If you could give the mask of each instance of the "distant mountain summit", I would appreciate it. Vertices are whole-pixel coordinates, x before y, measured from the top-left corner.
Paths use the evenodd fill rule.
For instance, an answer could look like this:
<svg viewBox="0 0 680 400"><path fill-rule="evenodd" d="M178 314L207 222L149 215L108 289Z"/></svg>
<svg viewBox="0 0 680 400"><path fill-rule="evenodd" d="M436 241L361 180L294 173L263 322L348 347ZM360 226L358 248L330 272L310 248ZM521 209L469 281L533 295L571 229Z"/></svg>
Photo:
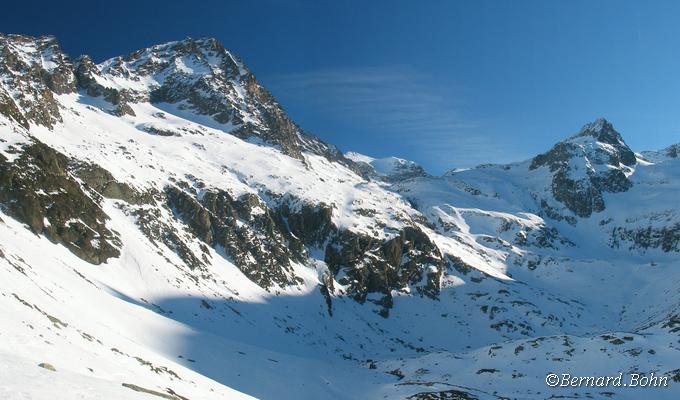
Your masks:
<svg viewBox="0 0 680 400"><path fill-rule="evenodd" d="M678 158L680 155L680 143L666 147L668 148L657 151L645 151L641 152L641 153L646 161L656 163L662 162Z"/></svg>
<svg viewBox="0 0 680 400"><path fill-rule="evenodd" d="M626 177L632 173L637 162L636 156L610 122L602 118L585 125L578 133L557 144L549 151L537 156L531 161L530 170L548 168L552 176L551 187L554 198L566 206L579 217L588 217L594 212L602 211L605 207L603 192L620 192L628 190L632 184Z"/></svg>
<svg viewBox="0 0 680 400"><path fill-rule="evenodd" d="M377 159L355 152L347 152L345 157L355 162L364 172L368 176L378 179L390 181L400 181L413 178L428 176L423 168L415 162L395 157L389 157Z"/></svg>

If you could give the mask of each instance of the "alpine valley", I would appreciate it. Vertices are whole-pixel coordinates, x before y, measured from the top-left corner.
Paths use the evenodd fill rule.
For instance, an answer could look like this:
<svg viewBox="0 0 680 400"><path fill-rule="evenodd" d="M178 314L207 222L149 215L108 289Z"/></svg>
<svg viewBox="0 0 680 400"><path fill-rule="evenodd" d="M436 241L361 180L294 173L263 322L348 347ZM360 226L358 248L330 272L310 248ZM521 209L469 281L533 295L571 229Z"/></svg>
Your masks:
<svg viewBox="0 0 680 400"><path fill-rule="evenodd" d="M87 56L68 57L53 37L0 35L0 398L7 399L438 399L678 399L680 388L680 144L659 151L633 152L610 122L599 118L530 160L504 165L485 165L431 177L416 163L396 158L376 159L357 153L343 153L297 126L239 58L213 39L190 39L162 44L97 63ZM544 381L549 373L583 376L646 374L667 378L667 387L548 387Z"/></svg>

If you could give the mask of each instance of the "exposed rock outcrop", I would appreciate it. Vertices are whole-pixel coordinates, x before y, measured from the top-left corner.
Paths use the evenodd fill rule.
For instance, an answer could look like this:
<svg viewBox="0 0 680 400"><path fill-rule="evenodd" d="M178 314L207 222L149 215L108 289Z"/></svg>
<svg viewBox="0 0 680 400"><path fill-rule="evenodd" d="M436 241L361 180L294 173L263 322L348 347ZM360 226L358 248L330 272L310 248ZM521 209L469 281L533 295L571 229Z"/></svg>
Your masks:
<svg viewBox="0 0 680 400"><path fill-rule="evenodd" d="M236 198L221 190L205 190L200 196L174 186L167 186L166 193L168 204L180 220L184 221L199 239L220 251L233 262L252 280L264 288L294 284L299 280L294 274L293 263L308 263L309 248L320 249L333 277L345 288L343 292L362 302L372 293L379 293L391 299L391 290L406 290L411 287L420 294L436 298L444 263L442 255L434 243L418 227L405 227L389 240L382 240L347 230L338 230L332 221L332 207L323 204L313 205L302 203L295 199L279 199L279 205L273 209L254 194L246 194ZM329 293L333 292L332 282L326 282ZM389 308L391 300L385 306Z"/></svg>
<svg viewBox="0 0 680 400"><path fill-rule="evenodd" d="M263 288L270 288L275 285L283 286L297 283L299 279L294 275L292 263L304 261L304 254L302 246L287 246L289 240L277 224L274 215L258 197L252 194L246 194L236 199L226 192L220 190L204 192L200 201L190 194L174 186L167 186L166 193L168 204L178 218L186 223L198 238L216 249L236 264L246 276Z"/></svg>
<svg viewBox="0 0 680 400"><path fill-rule="evenodd" d="M150 200L148 195L146 196L141 194L136 190L127 184L118 181L106 170L95 164L86 163L81 161L73 160L70 164L69 169L90 188L106 198L121 200L133 204L140 204Z"/></svg>
<svg viewBox="0 0 680 400"><path fill-rule="evenodd" d="M76 91L76 82L71 61L62 51L55 38L46 36L38 38L19 35L0 35L0 74L5 80L6 87L12 88L11 93L0 89L0 113L8 116L25 127L30 123L41 125L51 128L57 123L62 121L58 103L53 96Z"/></svg>
<svg viewBox="0 0 680 400"><path fill-rule="evenodd" d="M120 254L117 248L120 244L117 236L106 227L105 223L109 218L92 198L85 193L78 182L72 178L68 170L70 159L38 141L18 149L17 157L12 163L0 153L0 203L11 215L27 225L35 234L43 234L54 242L62 244L79 257L93 264L99 264Z"/></svg>
<svg viewBox="0 0 680 400"><path fill-rule="evenodd" d="M622 247L627 245L629 249L640 249L644 250L651 249L660 249L666 252L680 252L680 222L669 226L659 227L648 226L636 228L620 227L614 228L611 234L610 245L614 247Z"/></svg>
<svg viewBox="0 0 680 400"><path fill-rule="evenodd" d="M349 231L343 231L329 242L325 254L325 261L341 285L347 286L347 292L362 303L370 293L380 293L391 299L391 290L402 290L411 286L421 294L434 297L439 293L439 282L444 264L442 255L434 243L418 227L405 227L392 239L384 241Z"/></svg>

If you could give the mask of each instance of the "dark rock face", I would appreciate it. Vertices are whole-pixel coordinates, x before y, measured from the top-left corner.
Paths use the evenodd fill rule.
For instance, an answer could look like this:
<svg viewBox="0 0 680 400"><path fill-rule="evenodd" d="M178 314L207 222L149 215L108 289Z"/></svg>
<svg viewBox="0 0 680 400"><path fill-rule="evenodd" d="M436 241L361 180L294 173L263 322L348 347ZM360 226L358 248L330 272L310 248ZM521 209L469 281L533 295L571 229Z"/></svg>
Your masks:
<svg viewBox="0 0 680 400"><path fill-rule="evenodd" d="M74 72L76 77L77 83L79 87L85 89L87 94L93 97L97 97L103 94L104 87L97 83L95 77L100 75L97 66L90 57L86 55L83 55L75 59L74 66Z"/></svg>
<svg viewBox="0 0 680 400"><path fill-rule="evenodd" d="M0 114L7 116L10 120L14 120L16 122L25 129L29 129L29 123L14 102L12 98L9 94L5 92L3 88L0 88Z"/></svg>
<svg viewBox="0 0 680 400"><path fill-rule="evenodd" d="M303 203L297 207L291 206L290 202L284 201L278 209L278 212L281 223L288 231L304 245L322 248L330 237L336 233L337 229L332 222L332 207L325 204L320 204L314 205Z"/></svg>
<svg viewBox="0 0 680 400"><path fill-rule="evenodd" d="M115 107L108 112L117 116L129 115L134 116L135 114L129 104L148 100L148 95L141 93L136 93L129 90L106 87L96 81L96 77L103 78L98 68L94 63L89 56L84 55L76 59L74 72L77 82L78 88L85 91L90 96L97 97L101 96Z"/></svg>
<svg viewBox="0 0 680 400"><path fill-rule="evenodd" d="M479 398L469 393L458 390L445 390L447 391L427 392L421 392L410 396L406 399L413 400L476 400Z"/></svg>
<svg viewBox="0 0 680 400"><path fill-rule="evenodd" d="M122 210L127 214L136 218L136 224L148 239L156 246L161 243L171 250L181 259L184 264L192 270L206 270L210 262L207 253L207 248L201 247L202 253L200 259L189 247L186 243L194 238L187 237L170 224L164 222L160 207L149 207L151 208L126 206ZM159 193L155 193L153 197L157 205L162 201L162 197Z"/></svg>
<svg viewBox="0 0 680 400"><path fill-rule="evenodd" d="M229 193L222 191L210 191L204 194L200 202L188 193L174 186L167 186L166 191L168 205L179 219L185 222L199 239L222 252L251 280L264 288L269 288L276 284L284 286L298 283L298 278L294 276L292 262L304 262L303 246L287 246L290 238L286 237L275 220L275 216L263 202L256 195L246 194L235 200Z"/></svg>
<svg viewBox="0 0 680 400"><path fill-rule="evenodd" d="M141 124L137 126L139 130L153 135L170 137L173 136L181 136L180 132L171 131L173 130L160 129L152 125L145 124Z"/></svg>
<svg viewBox="0 0 680 400"><path fill-rule="evenodd" d="M4 78L7 85L13 89L13 93L0 92L0 111L26 128L29 122L51 128L56 123L61 121L58 104L53 95L68 93L76 91L76 83L72 65L69 58L62 52L56 40L51 37L34 38L20 35L0 35L0 73ZM17 106L12 107L9 99L13 99Z"/></svg>
<svg viewBox="0 0 680 400"><path fill-rule="evenodd" d="M603 192L625 192L633 186L623 171L636 165L636 157L610 123L602 119L586 125L578 134L556 145L549 151L534 158L529 169L534 170L546 166L552 174L551 190L555 199L563 204L577 216L586 218L605 209ZM554 209L546 210L548 217L554 218L555 214Z"/></svg>
<svg viewBox="0 0 680 400"><path fill-rule="evenodd" d="M622 242L629 243L629 249L642 249L644 250L657 248L667 252L680 252L680 224L677 223L673 225L662 227L629 228L621 227L614 228L611 235L610 245L614 247L620 247Z"/></svg>
<svg viewBox="0 0 680 400"><path fill-rule="evenodd" d="M362 303L369 293L382 293L391 300L390 290L400 290L412 284L420 294L435 297L439 291L439 283L444 263L440 251L418 227L405 227L394 238L384 242L371 237L348 231L344 231L330 241L326 249L325 260L333 274L339 278L338 283L349 286L348 293Z"/></svg>
<svg viewBox="0 0 680 400"><path fill-rule="evenodd" d="M279 199L279 205L272 209L255 194L247 194L235 199L225 191L211 190L204 192L199 200L195 194L174 186L167 186L166 193L168 205L179 219L185 223L200 240L220 251L233 262L253 281L265 289L276 285L290 285L299 282L293 271L293 263L308 263L308 248L321 249L332 276L339 278L339 283L349 288L345 292L363 303L370 292L386 295L385 308L391 307L391 291L413 286L421 295L437 297L444 263L441 252L418 227L405 227L392 239L384 241L349 231L340 231L332 222L332 208L324 204L314 205L303 203L291 198ZM325 291L333 292L332 281L327 281Z"/></svg>
<svg viewBox="0 0 680 400"><path fill-rule="evenodd" d="M677 158L679 153L680 153L680 145L678 144L668 147L667 150L667 156L671 158Z"/></svg>
<svg viewBox="0 0 680 400"><path fill-rule="evenodd" d="M570 179L567 171L561 171L554 175L552 183L552 191L554 198L562 203L579 217L587 218L594 212L599 212L604 210L605 206L602 196L602 191L596 186L592 184L592 180L576 180Z"/></svg>
<svg viewBox="0 0 680 400"><path fill-rule="evenodd" d="M23 147L14 162L10 162L0 154L0 204L16 219L26 224L35 234L43 234L54 242L62 244L79 257L93 264L100 264L109 258L118 256L120 243L116 235L106 228L105 221L109 219L99 206L84 192L79 184L68 175L67 170L70 159L41 143L37 142Z"/></svg>
<svg viewBox="0 0 680 400"><path fill-rule="evenodd" d="M127 184L116 181L112 175L106 170L95 164L90 164L78 161L72 161L69 168L73 173L87 185L86 189L91 188L99 194L106 198L121 200L133 204L140 204L149 200Z"/></svg>
<svg viewBox="0 0 680 400"><path fill-rule="evenodd" d="M422 166L418 165L404 165L399 168L394 173L387 177L386 176L387 181L396 182L421 177L427 177L428 175Z"/></svg>

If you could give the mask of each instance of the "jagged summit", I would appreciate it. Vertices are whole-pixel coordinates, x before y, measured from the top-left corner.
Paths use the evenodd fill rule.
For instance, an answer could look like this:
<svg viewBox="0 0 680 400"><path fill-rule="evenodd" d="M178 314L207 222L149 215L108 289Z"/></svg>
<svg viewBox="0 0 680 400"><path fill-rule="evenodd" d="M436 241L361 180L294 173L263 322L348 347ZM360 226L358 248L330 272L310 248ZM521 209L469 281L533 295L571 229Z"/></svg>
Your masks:
<svg viewBox="0 0 680 400"><path fill-rule="evenodd" d="M186 39L153 46L95 64L89 56L80 56L74 62L61 50L54 36L33 37L21 35L0 35L0 72L6 79L0 87L0 111L26 128L31 124L46 126L51 129L62 120L56 95L80 92L91 97L101 98L111 105L104 110L118 116L135 116L135 105L144 103L165 104L180 112L209 117L219 129L244 139L251 139L277 147L288 155L302 160L305 152L319 155L353 168L353 163L345 158L336 148L305 132L291 120L269 91L262 87L243 62L214 38Z"/></svg>
<svg viewBox="0 0 680 400"><path fill-rule="evenodd" d="M314 137L303 132L285 113L282 107L266 89L262 87L240 59L224 47L216 38L188 39L161 44L109 59L95 66L85 60L80 65L81 74L79 80L90 94L96 95L102 93L109 96L121 114L134 113L130 104L145 102L173 104L178 109L209 116L225 130L242 138L257 137L280 148L287 154L300 159L303 151L336 157L334 149Z"/></svg>
<svg viewBox="0 0 680 400"><path fill-rule="evenodd" d="M636 158L634 153L626 143L620 133L616 131L612 123L603 118L600 118L592 122L585 124L579 132L566 141L582 145L586 150L589 148L604 150L610 157L601 160L615 166L622 164L629 167L633 167L636 163ZM587 154L597 161L602 159L592 153Z"/></svg>
<svg viewBox="0 0 680 400"><path fill-rule="evenodd" d="M610 166L616 168L634 167L637 161L635 154L625 142L620 133L616 131L612 123L603 118L600 118L584 125L579 132L563 141L556 144L550 152L560 153L562 155L552 161L566 162L568 158L577 157L585 160L591 164L606 166ZM537 157L539 162L543 158Z"/></svg>
<svg viewBox="0 0 680 400"><path fill-rule="evenodd" d="M164 71L171 73L176 71L198 79L203 76L210 75L222 75L234 79L238 79L246 76L250 73L241 60L230 52L216 38L202 38L196 39L188 38L180 41L174 41L156 45L135 51L124 56L113 57L99 64L100 72L105 75L124 77L134 77L134 75L148 76ZM161 80L165 77L157 77Z"/></svg>
<svg viewBox="0 0 680 400"><path fill-rule="evenodd" d="M548 168L552 176L551 189L553 197L579 217L588 217L593 213L605 210L604 192L620 192L628 190L632 185L628 178L637 162L635 154L625 143L621 136L607 120L601 118L593 122L586 124L578 133L555 145L551 150L535 157L528 168L533 170L543 167ZM552 207L544 205L551 215L557 216Z"/></svg>
<svg viewBox="0 0 680 400"><path fill-rule="evenodd" d="M616 145L626 145L620 133L616 131L612 123L604 118L599 118L594 121L585 124L577 134L573 135L570 139L587 136L592 137L601 142Z"/></svg>

